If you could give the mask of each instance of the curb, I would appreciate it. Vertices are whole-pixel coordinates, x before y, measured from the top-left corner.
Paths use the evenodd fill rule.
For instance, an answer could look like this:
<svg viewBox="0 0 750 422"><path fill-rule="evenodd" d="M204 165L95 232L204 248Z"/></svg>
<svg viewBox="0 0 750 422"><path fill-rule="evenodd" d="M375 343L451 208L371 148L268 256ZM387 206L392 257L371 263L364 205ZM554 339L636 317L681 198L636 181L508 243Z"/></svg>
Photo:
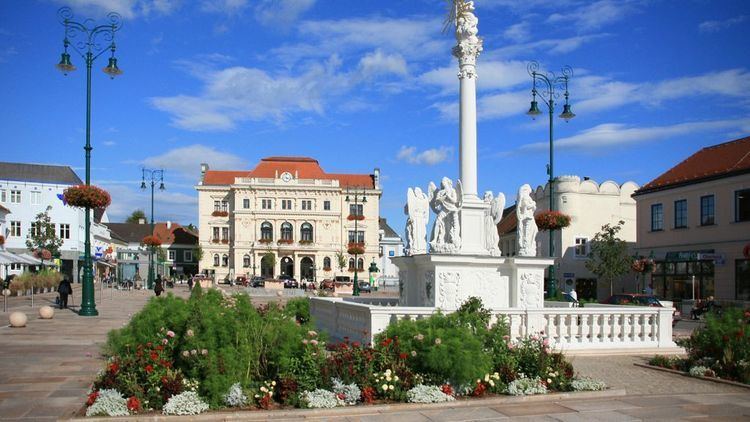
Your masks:
<svg viewBox="0 0 750 422"><path fill-rule="evenodd" d="M332 409L287 409L272 411L259 411L255 410L227 412L221 411L208 412L200 415L188 416L167 416L159 414L148 414L140 416L116 417L76 417L63 420L86 422L135 421L160 421L181 419L194 421L233 420L261 420L285 418L297 418L301 419L335 417L340 418L349 416L360 417L368 415L377 415L386 412L398 412L422 410L432 410L486 406L506 405L575 399L588 399L622 397L626 395L625 388L600 391L571 392L526 396L500 396L477 399L463 399L450 402L426 404L399 403L376 405L362 405L336 408Z"/></svg>
<svg viewBox="0 0 750 422"><path fill-rule="evenodd" d="M646 364L634 363L635 366L656 370L679 375L684 376L689 378L700 379L710 381L717 383L723 384L750 389L750 385L737 382L714 377L697 376L693 376L688 373L682 371Z"/></svg>

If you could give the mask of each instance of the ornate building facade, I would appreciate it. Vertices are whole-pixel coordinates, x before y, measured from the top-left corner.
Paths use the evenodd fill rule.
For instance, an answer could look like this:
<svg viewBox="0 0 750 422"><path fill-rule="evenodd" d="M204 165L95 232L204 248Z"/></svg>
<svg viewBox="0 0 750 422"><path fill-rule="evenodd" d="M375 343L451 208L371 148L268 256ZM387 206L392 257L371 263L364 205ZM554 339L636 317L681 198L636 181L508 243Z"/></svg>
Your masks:
<svg viewBox="0 0 750 422"><path fill-rule="evenodd" d="M375 169L373 174L338 174L326 173L315 159L304 157L264 157L253 170L226 171L209 169L208 165L202 163L200 184L196 187L199 199L199 242L203 251L200 263L200 272L214 275L218 280L240 276L261 276L272 279L286 274L297 279L315 280L353 274L355 268L364 272L370 263L378 258L380 179L379 170Z"/></svg>

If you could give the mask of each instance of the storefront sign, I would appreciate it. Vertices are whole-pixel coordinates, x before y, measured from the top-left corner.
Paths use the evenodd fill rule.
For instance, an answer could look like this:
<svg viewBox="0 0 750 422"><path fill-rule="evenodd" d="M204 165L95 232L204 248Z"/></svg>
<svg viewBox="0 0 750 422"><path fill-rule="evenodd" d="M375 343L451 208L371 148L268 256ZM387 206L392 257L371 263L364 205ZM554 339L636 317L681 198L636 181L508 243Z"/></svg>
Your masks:
<svg viewBox="0 0 750 422"><path fill-rule="evenodd" d="M702 250L698 251L690 251L668 252L666 253L665 258L666 261L694 261L701 260L700 255L707 254L713 254L714 250Z"/></svg>
<svg viewBox="0 0 750 422"><path fill-rule="evenodd" d="M723 254L709 253L702 253L698 254L698 260L713 260L715 265L724 265L725 263L725 258Z"/></svg>

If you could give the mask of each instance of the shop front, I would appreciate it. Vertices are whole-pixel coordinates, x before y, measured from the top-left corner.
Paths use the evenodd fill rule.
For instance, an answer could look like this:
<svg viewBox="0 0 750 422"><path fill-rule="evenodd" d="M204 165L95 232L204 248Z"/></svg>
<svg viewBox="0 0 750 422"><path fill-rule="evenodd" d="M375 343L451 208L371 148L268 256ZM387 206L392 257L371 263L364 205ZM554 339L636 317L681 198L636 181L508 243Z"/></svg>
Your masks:
<svg viewBox="0 0 750 422"><path fill-rule="evenodd" d="M667 252L663 260L656 260L654 272L652 273L651 286L655 295L664 299L680 302L684 300L701 299L715 295L715 258L713 250Z"/></svg>

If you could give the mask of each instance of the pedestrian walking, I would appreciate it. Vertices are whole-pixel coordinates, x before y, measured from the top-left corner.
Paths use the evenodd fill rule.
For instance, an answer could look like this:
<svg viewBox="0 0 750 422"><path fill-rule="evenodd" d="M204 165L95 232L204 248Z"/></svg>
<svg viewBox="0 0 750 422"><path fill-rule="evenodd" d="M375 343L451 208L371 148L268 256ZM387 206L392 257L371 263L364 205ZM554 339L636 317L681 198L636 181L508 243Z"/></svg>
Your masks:
<svg viewBox="0 0 750 422"><path fill-rule="evenodd" d="M189 290L192 290L193 286L193 281L192 277L190 277L187 282Z"/></svg>
<svg viewBox="0 0 750 422"><path fill-rule="evenodd" d="M68 296L73 293L71 284L67 276L63 276L63 278L60 282L57 290L60 296L59 305L60 309L67 309Z"/></svg>
<svg viewBox="0 0 750 422"><path fill-rule="evenodd" d="M155 279L154 291L157 297L164 291L163 282L160 275Z"/></svg>

